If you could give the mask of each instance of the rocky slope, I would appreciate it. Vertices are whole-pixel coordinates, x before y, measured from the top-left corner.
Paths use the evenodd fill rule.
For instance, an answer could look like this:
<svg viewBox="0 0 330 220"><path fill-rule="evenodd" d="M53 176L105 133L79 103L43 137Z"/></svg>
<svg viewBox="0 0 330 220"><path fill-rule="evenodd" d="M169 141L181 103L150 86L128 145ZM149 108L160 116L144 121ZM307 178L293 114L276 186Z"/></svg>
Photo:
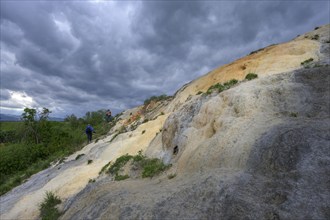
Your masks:
<svg viewBox="0 0 330 220"><path fill-rule="evenodd" d="M255 52L230 64L223 66L184 86L171 98L125 111L116 125L105 138L89 145L79 152L67 158L64 163L58 164L33 176L27 182L1 197L1 219L11 219L38 218L38 205L42 200L46 191L53 191L64 201L60 208L64 213L61 219L131 219L135 218L152 219L232 219L327 219L330 215L330 79L329 72L330 56L330 25L326 25L286 43L270 46ZM109 175L98 175L104 165L127 153L134 155L142 149L147 156L161 158L166 164L172 164L171 168L162 174L151 179L132 178L122 181L113 181ZM213 84L226 82L232 79L238 79L239 83L222 92L206 92ZM249 81L243 79L250 72L258 74L259 78ZM85 154L79 160L75 159L78 154ZM86 162L93 159L91 165ZM95 182L87 183L94 178ZM200 91L205 93L197 95Z"/></svg>

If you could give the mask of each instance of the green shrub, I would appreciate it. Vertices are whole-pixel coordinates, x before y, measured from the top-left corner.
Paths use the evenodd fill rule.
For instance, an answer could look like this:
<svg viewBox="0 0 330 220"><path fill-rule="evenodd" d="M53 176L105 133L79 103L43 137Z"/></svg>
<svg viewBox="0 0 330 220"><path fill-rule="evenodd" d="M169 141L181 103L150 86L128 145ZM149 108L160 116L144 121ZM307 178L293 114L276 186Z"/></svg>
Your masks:
<svg viewBox="0 0 330 220"><path fill-rule="evenodd" d="M87 164L91 164L93 161L94 160L89 160L88 159Z"/></svg>
<svg viewBox="0 0 330 220"><path fill-rule="evenodd" d="M319 39L319 35L315 34L317 35L315 35L310 39L314 40L318 40Z"/></svg>
<svg viewBox="0 0 330 220"><path fill-rule="evenodd" d="M238 83L238 80L234 79L231 80L227 82L225 82L223 86L226 87L223 89L228 89L232 87L234 85Z"/></svg>
<svg viewBox="0 0 330 220"><path fill-rule="evenodd" d="M142 168L143 166L142 177L144 178L148 177L152 177L160 173L168 168L169 166L164 164L161 160L156 158L151 158L153 159L146 159L142 161Z"/></svg>
<svg viewBox="0 0 330 220"><path fill-rule="evenodd" d="M291 112L290 115L290 117L298 117L298 113L296 112Z"/></svg>
<svg viewBox="0 0 330 220"><path fill-rule="evenodd" d="M80 154L76 156L75 160L77 160L84 156L86 154Z"/></svg>
<svg viewBox="0 0 330 220"><path fill-rule="evenodd" d="M106 171L110 165L111 163L111 161L110 161L105 165L104 165L99 173L99 175Z"/></svg>
<svg viewBox="0 0 330 220"><path fill-rule="evenodd" d="M149 104L153 101L157 102L160 101L172 98L172 96L168 96L164 94L163 95L157 96L153 96L149 98L144 101L144 105L148 105Z"/></svg>
<svg viewBox="0 0 330 220"><path fill-rule="evenodd" d="M301 65L306 67L308 65L315 59L312 58L310 58L306 60L302 62L301 61Z"/></svg>
<svg viewBox="0 0 330 220"><path fill-rule="evenodd" d="M195 95L197 95L204 94L202 93L204 92L200 91Z"/></svg>
<svg viewBox="0 0 330 220"><path fill-rule="evenodd" d="M217 91L219 93L230 88L234 85L238 83L238 80L234 79L233 79L229 81L224 83L223 85L219 83L217 83L209 87L206 93L208 95L212 93L213 91Z"/></svg>
<svg viewBox="0 0 330 220"><path fill-rule="evenodd" d="M142 150L140 150L137 155L133 156L127 154L122 156L118 158L117 159L114 164L113 163L107 171L107 173L114 175L114 179L117 181L122 180L129 178L129 176L127 175L119 175L120 170L126 163L132 159L135 165L137 165L142 171L142 178L151 177L155 176L156 175L170 167L169 165L165 165L160 159L154 158L148 158L144 155L142 154Z"/></svg>
<svg viewBox="0 0 330 220"><path fill-rule="evenodd" d="M258 77L258 75L254 73L248 73L245 78L245 79L250 80L254 79Z"/></svg>
<svg viewBox="0 0 330 220"><path fill-rule="evenodd" d="M119 181L124 180L129 178L129 176L127 175L116 175L115 178L116 181Z"/></svg>
<svg viewBox="0 0 330 220"><path fill-rule="evenodd" d="M146 159L146 158L147 157L142 154L142 150L140 150L137 155L136 154L133 158L133 161L136 162L142 161Z"/></svg>
<svg viewBox="0 0 330 220"><path fill-rule="evenodd" d="M119 171L129 160L133 158L133 156L126 154L122 156L116 159L116 160L109 168L107 172L108 173L112 174L113 175L117 176Z"/></svg>
<svg viewBox="0 0 330 220"><path fill-rule="evenodd" d="M170 174L169 176L168 174L168 179L172 179L176 177L176 174Z"/></svg>
<svg viewBox="0 0 330 220"><path fill-rule="evenodd" d="M12 130L6 131L0 130L0 143L17 142L19 139L16 132Z"/></svg>
<svg viewBox="0 0 330 220"><path fill-rule="evenodd" d="M109 142L111 143L120 133L121 132L119 132L115 134Z"/></svg>
<svg viewBox="0 0 330 220"><path fill-rule="evenodd" d="M42 219L45 220L55 220L59 218L61 214L57 208L55 206L61 203L61 201L53 192L47 191L46 194L46 196L43 201L40 205L40 214Z"/></svg>

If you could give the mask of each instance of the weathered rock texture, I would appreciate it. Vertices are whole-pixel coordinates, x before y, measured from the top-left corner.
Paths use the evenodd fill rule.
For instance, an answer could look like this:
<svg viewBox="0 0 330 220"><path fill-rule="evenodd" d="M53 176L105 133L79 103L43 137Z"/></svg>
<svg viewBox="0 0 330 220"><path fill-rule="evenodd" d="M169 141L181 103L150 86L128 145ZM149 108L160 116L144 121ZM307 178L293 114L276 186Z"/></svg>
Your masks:
<svg viewBox="0 0 330 220"><path fill-rule="evenodd" d="M121 120L105 139L87 146L83 150L68 158L64 164L59 164L33 176L28 182L1 197L1 219L20 218L38 218L37 204L41 201L46 190L52 190L64 200L61 208L64 213L61 219L315 219L330 219L330 79L329 34L330 24L286 43L270 46L232 63L219 68L185 86L177 92L174 98L129 110L122 115ZM126 153L135 154L142 149L147 156L160 158L166 163L172 164L171 168L161 175L150 179L133 178L118 182L113 181L109 176L103 175L98 177L98 173L105 164ZM260 78L250 81L243 81L228 90L208 95L195 95L199 91L205 91L212 85L218 82L222 83L231 79L242 80L248 72L256 72ZM305 69L300 63L313 57L313 62ZM86 155L77 161L73 159L82 152ZM96 182L88 184L88 180L96 177ZM87 165L87 159L93 159L93 164ZM177 175L173 178L167 178L173 174ZM150 120L145 123L140 123L146 119ZM174 155L174 149L179 150ZM128 132L120 133L123 129Z"/></svg>

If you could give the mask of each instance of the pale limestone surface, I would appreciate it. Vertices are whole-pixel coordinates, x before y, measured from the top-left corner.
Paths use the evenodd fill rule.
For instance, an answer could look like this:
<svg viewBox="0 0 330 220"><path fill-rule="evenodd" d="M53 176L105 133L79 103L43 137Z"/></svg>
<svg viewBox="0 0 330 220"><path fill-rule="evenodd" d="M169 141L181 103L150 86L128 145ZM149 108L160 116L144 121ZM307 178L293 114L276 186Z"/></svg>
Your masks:
<svg viewBox="0 0 330 220"><path fill-rule="evenodd" d="M73 161L80 154L86 154L82 159L85 163L81 164L72 164L63 171L57 169L62 166L58 164L54 167L49 169L49 172L53 172L57 170L57 174L40 188L28 193L21 192L20 198L15 198L16 201L12 207L7 207L6 203L6 198L1 199L1 214L0 219L26 219L24 218L36 219L39 214L38 206L43 200L46 191L52 191L58 195L64 201L75 195L85 187L90 179L97 178L102 167L110 161L114 161L118 157L127 153L133 155L137 154L139 150L145 151L148 145L160 130L167 116L163 115L157 118L157 119L141 125L134 131L125 133L118 135L110 144L109 142L114 135L109 136L102 140L100 140L96 143L91 143L81 150L75 153L66 159L66 163ZM40 181L33 176L29 181ZM87 164L88 159L94 160L91 164ZM141 133L145 130L144 134Z"/></svg>

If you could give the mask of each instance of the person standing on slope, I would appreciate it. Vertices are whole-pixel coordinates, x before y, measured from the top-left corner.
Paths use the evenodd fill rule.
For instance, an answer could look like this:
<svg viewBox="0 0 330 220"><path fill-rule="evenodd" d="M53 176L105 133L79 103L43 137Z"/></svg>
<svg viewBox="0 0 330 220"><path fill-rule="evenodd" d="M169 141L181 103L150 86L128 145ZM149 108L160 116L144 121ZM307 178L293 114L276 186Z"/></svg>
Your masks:
<svg viewBox="0 0 330 220"><path fill-rule="evenodd" d="M88 124L85 131L87 135L88 142L89 144L92 140L92 133L95 133L94 128L89 124Z"/></svg>
<svg viewBox="0 0 330 220"><path fill-rule="evenodd" d="M106 121L109 122L112 120L112 114L109 108L106 112Z"/></svg>

